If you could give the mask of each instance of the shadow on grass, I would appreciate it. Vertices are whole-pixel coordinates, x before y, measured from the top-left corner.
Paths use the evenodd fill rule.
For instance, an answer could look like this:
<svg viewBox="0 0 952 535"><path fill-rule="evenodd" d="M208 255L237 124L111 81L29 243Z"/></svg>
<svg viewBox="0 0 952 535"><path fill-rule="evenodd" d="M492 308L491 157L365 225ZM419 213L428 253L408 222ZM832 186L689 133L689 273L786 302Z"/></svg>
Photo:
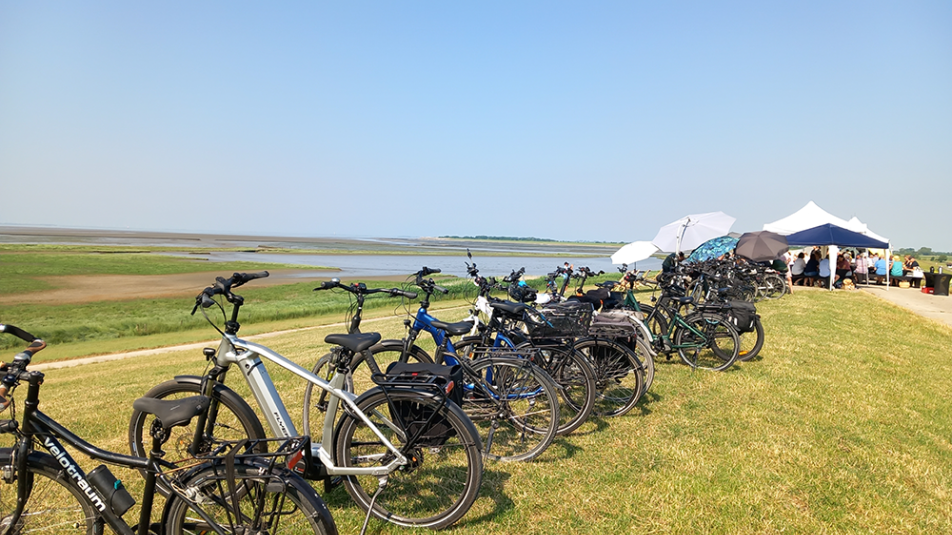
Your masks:
<svg viewBox="0 0 952 535"><path fill-rule="evenodd" d="M505 484L511 476L507 471L490 469L484 467L483 476L477 503L490 499L493 503L492 509L478 516L472 517L468 514L454 526L469 526L493 521L499 516L515 508L515 504L504 492Z"/></svg>

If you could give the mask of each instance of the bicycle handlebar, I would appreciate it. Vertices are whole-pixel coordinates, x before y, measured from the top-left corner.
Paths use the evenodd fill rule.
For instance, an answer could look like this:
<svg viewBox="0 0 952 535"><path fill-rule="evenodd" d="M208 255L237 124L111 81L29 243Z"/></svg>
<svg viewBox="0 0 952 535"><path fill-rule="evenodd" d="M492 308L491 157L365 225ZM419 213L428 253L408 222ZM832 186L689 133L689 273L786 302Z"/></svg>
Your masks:
<svg viewBox="0 0 952 535"><path fill-rule="evenodd" d="M231 290L253 280L261 278L265 278L269 276L268 270L255 273L240 273L236 272L228 279L221 277L216 277L215 285L211 287L207 287L196 297L196 301L191 312L192 316L197 311L198 307L207 308L214 304L213 296L221 294L225 296L226 300L230 303L239 305L243 304L243 297L232 293Z"/></svg>
<svg viewBox="0 0 952 535"><path fill-rule="evenodd" d="M33 356L46 347L46 342L19 328L11 325L0 324L0 332L12 334L25 341L30 342L30 345L24 350L14 356L13 364L3 364L0 369L6 372L0 384L0 411L5 410L12 400L7 398L7 394L12 391L19 379L21 373L26 371L26 367L31 361Z"/></svg>
<svg viewBox="0 0 952 535"><path fill-rule="evenodd" d="M417 293L403 290L396 288L368 288L365 283L353 283L349 285L342 284L339 279L334 279L322 282L320 286L314 289L314 291L325 290L339 288L355 295L366 295L378 293L387 293L392 297L403 297L413 299L417 297Z"/></svg>

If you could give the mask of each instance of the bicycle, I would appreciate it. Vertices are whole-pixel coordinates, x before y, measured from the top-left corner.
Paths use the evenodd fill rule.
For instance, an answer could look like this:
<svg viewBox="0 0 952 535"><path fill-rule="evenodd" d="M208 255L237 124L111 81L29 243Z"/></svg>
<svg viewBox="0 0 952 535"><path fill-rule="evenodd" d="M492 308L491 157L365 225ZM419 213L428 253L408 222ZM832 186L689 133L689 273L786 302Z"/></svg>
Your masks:
<svg viewBox="0 0 952 535"><path fill-rule="evenodd" d="M237 338L239 310L245 301L231 290L268 274L264 272L248 274L236 273L229 279L218 277L214 286L206 289L196 297L193 313L200 308L206 319L222 336L218 351L205 349L205 357L215 365L205 377L179 377L156 387L148 393L167 397L199 391L212 399L209 409L201 413L193 434L179 438L190 451L212 447L220 440L214 435L219 429L212 406L223 407L243 421L255 419L254 413L243 400L219 381L233 365L240 369L273 434L279 437L295 436L298 432L262 361L269 361L328 393L321 442L313 442L310 454L314 461L302 475L309 480L323 481L328 491L341 480L350 497L370 516L404 526L443 528L459 520L476 500L482 476L481 438L464 412L447 398L454 385L387 377L378 368L369 349L381 339L378 333L331 334L324 341L337 347L332 351L334 374L326 381L268 347ZM375 374L377 386L359 396L345 390L345 378L358 354ZM130 421L130 447L136 456L143 453L142 432L147 420L141 412L134 412ZM223 332L207 315L206 309L217 305L226 319ZM224 302L232 304L230 319L225 313ZM255 432L255 425L240 432Z"/></svg>
<svg viewBox="0 0 952 535"><path fill-rule="evenodd" d="M669 275L659 276L659 283L663 289L661 297L653 307L640 305L646 315L645 323L652 332L651 342L659 353L677 351L683 363L695 369L722 371L730 367L738 357L740 349L740 339L728 316L730 305L718 303L697 303L694 298L681 296L685 290L675 282L682 276L678 274ZM697 310L685 316L681 312L682 307L693 307Z"/></svg>
<svg viewBox="0 0 952 535"><path fill-rule="evenodd" d="M484 353L474 360L456 359L456 350L449 337L468 332L472 324L468 322L449 324L437 320L428 314L429 302L433 292L445 290L424 276L440 271L426 268L417 273L417 283L426 293L407 338L403 340L389 340L381 342L370 349L375 359L396 363L406 363L412 360L422 364L435 362L451 366L458 366L462 385L461 406L478 430L483 444L483 454L486 458L499 461L528 461L541 455L554 439L559 419L556 385L546 373L534 364L535 356L526 351ZM358 391L366 382L366 368L357 357L346 384L351 391ZM429 332L437 343L437 351L433 359L414 343L420 331ZM338 286L356 297L356 311L360 310L368 291L365 286L355 284L348 287ZM305 392L305 422L310 422L310 409L324 401L313 402L310 384ZM328 355L317 362L312 372L320 376L331 372ZM350 323L353 329L359 328L359 311ZM415 292L403 292L413 298L417 297Z"/></svg>
<svg viewBox="0 0 952 535"><path fill-rule="evenodd" d="M277 451L264 457L245 454L255 447L241 449L244 443L225 444L208 454L191 460L184 470L164 460L161 448L169 438L171 429L186 424L209 405L207 397L199 396L173 401L142 398L134 402L136 409L156 416L150 431L154 442L147 458L114 453L93 446L38 409L40 388L45 376L40 372L26 370L34 355L47 346L43 341L12 325L0 325L0 332L10 333L30 343L29 348L15 356L12 364L2 364L4 376L0 385L0 408L11 411L11 419L0 422L0 433L16 435L16 446L0 450L0 533L57 532L68 529L89 534L101 533L107 524L115 533L126 535L156 533L290 533L337 534L336 526L327 508L314 489L293 472L277 462L279 457L293 458L309 445L306 439L285 440ZM64 443L95 460L144 472L145 483L138 522L130 526L122 517L137 502L103 464L86 473L64 447ZM151 522L157 482L162 480L170 492L158 523ZM21 418L17 417L12 395L21 382L29 385ZM16 485L11 493L2 487ZM50 453L38 451L37 444Z"/></svg>

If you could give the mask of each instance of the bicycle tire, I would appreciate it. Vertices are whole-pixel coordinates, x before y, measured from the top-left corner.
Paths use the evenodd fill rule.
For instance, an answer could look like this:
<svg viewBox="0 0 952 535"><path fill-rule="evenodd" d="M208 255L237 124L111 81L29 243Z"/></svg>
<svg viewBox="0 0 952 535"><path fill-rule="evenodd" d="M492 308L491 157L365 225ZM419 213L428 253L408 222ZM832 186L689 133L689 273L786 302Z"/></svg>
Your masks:
<svg viewBox="0 0 952 535"><path fill-rule="evenodd" d="M764 331L760 317L756 317L754 325L754 332L739 333L740 341L740 347L737 359L739 361L748 361L756 357L764 346Z"/></svg>
<svg viewBox="0 0 952 535"><path fill-rule="evenodd" d="M31 533L61 533L64 526L75 527L74 533L85 533L91 535L98 535L102 533L103 524L96 521L98 513L87 501L80 489L71 483L73 479L67 475L55 458L42 452L30 452L27 464L28 475L18 474L18 477L27 477L30 495L16 526L9 532L18 534ZM0 533L8 529L17 505L17 480L7 483L0 478ZM14 459L15 453L12 448L1 448L0 453L0 466L15 465Z"/></svg>
<svg viewBox="0 0 952 535"><path fill-rule="evenodd" d="M783 296L787 292L786 279L776 274L768 274L764 279L765 290L764 297L767 299L777 299Z"/></svg>
<svg viewBox="0 0 952 535"><path fill-rule="evenodd" d="M596 399L593 413L599 416L610 417L623 415L634 407L644 393L644 369L641 362L632 350L615 340L603 338L586 338L576 342L575 348L587 357L596 372Z"/></svg>
<svg viewBox="0 0 952 535"><path fill-rule="evenodd" d="M403 342L398 340L386 340L377 344L370 349L381 371L385 372L389 363L400 360L422 363L432 363L432 358L421 348L415 345L410 348L410 356L406 359L402 359L403 347ZM345 378L344 389L349 392L358 393L366 391L377 386L371 381L369 368L365 363L365 357L361 354L357 354L351 364L351 371ZM304 435L311 436L320 436L320 428L312 432L311 427L312 421L316 423L323 423L323 415L312 419L312 411L322 412L316 405L316 399L320 397L321 389L307 381L304 394L302 424ZM310 372L328 382L335 371L330 365L332 354L328 353L319 359ZM356 369L358 373L355 381L353 373Z"/></svg>
<svg viewBox="0 0 952 535"><path fill-rule="evenodd" d="M268 436L254 411L240 395L220 383L213 390L211 399L218 404L218 413L213 422L209 415L208 422L216 432L213 438L223 440L264 439ZM193 376L180 376L155 386L142 396L161 399L173 399L179 397L189 397L202 394L201 377ZM132 455L147 458L151 447L151 441L147 431L153 418L149 415L137 410L133 410L130 420L128 435L129 444ZM170 438L163 447L169 454L166 459L172 461L193 457L187 450L194 436L194 423L190 421L188 425L175 427L169 430ZM160 480L156 486L161 494L168 495L168 489ZM261 442L254 451L264 452L267 448L267 443ZM200 449L204 452L211 451L211 444L205 444Z"/></svg>
<svg viewBox="0 0 952 535"><path fill-rule="evenodd" d="M435 411L455 433L440 445L407 445L405 428L398 432L393 429L401 419L393 417L384 392L378 388L364 393L356 401L359 408L387 438L411 460L411 464L390 474L385 488L376 499L371 514L377 518L403 526L439 529L449 526L464 516L478 497L483 469L480 438L472 422L455 403L441 403L423 392L391 389L387 395L396 403L406 403L427 418ZM336 465L342 468L360 466L382 466L392 461L392 455L360 418L346 412L337 423L334 448ZM379 478L372 476L351 476L345 476L344 485L349 495L365 511L370 510L371 501L380 484Z"/></svg>
<svg viewBox="0 0 952 535"><path fill-rule="evenodd" d="M597 395L596 374L592 363L581 353L576 350L572 345L551 341L551 343L540 343L526 342L517 346L516 349L531 347L539 350L538 358L534 363L543 369L557 385L559 394L559 421L558 436L564 436L576 430L586 422L594 410Z"/></svg>
<svg viewBox="0 0 952 535"><path fill-rule="evenodd" d="M234 465L235 494L240 496L238 508L242 518L236 518L229 488L226 468L222 465L208 466L183 479L182 485L196 496L202 510L229 533L302 534L337 535L337 528L325 503L311 486L296 474L284 469L271 469L264 465L240 463ZM177 535L212 532L211 526L177 496L173 496L165 507L164 522L167 535Z"/></svg>
<svg viewBox="0 0 952 535"><path fill-rule="evenodd" d="M675 333L675 345L682 362L695 369L702 369L714 371L722 371L730 367L735 361L739 352L739 338L737 332L723 316L709 313L694 313L683 320L701 334L696 334L685 326L679 325Z"/></svg>
<svg viewBox="0 0 952 535"><path fill-rule="evenodd" d="M475 426L480 436L484 458L499 461L526 461L534 459L544 452L556 437L559 421L559 406L558 389L554 382L543 370L526 359L501 357L489 355L464 365L464 390L462 408Z"/></svg>

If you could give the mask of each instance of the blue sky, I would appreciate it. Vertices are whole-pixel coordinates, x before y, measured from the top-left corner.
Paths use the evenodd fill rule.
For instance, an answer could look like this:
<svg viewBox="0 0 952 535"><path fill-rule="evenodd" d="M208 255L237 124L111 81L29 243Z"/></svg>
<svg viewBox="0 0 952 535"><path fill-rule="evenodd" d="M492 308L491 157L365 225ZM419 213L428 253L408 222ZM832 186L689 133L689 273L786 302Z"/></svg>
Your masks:
<svg viewBox="0 0 952 535"><path fill-rule="evenodd" d="M335 2L266 4L258 2L50 2L0 2L0 224L312 236L498 235L624 241L652 238L659 227L687 214L721 210L738 218L733 230L756 230L812 201L844 220L856 216L897 245L952 251L946 218L952 190L952 2Z"/></svg>

